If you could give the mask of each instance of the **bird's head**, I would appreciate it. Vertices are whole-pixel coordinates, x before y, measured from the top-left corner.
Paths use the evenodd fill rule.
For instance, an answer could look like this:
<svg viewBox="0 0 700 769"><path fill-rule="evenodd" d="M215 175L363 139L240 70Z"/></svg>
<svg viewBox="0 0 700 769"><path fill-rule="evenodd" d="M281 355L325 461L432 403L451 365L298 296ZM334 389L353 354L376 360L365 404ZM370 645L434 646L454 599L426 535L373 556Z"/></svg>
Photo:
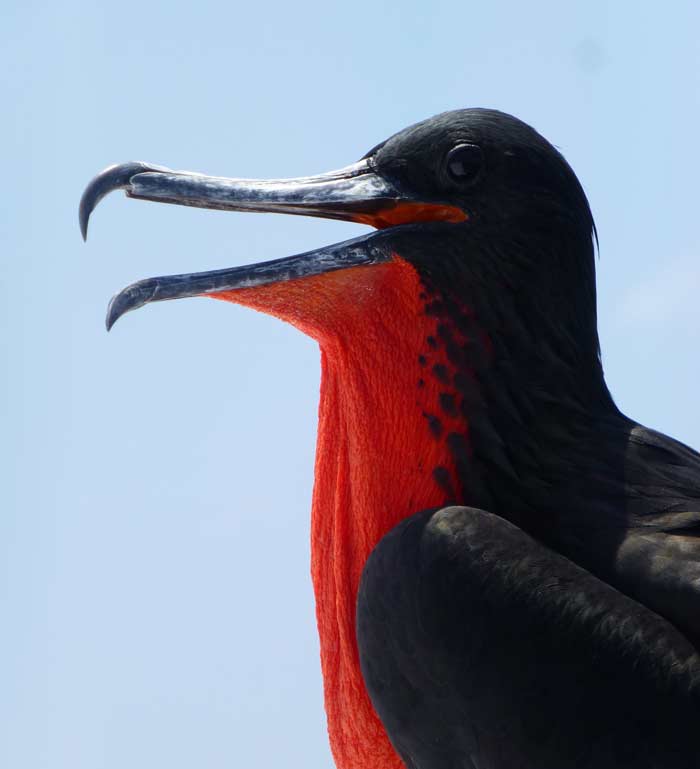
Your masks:
<svg viewBox="0 0 700 769"><path fill-rule="evenodd" d="M553 228L565 223L582 227L590 236L592 219L584 193L569 165L555 148L531 127L514 117L497 111L481 109L465 109L441 114L403 130L374 148L367 156L377 172L416 199L439 200L464 212L471 223L471 229L476 237L480 231L492 238L506 227L526 226L530 221Z"/></svg>
<svg viewBox="0 0 700 769"><path fill-rule="evenodd" d="M108 329L124 313L154 301L207 294L254 306L290 320L315 336L322 336L330 322L366 306L367 290L394 275L405 275L408 264L421 285L438 292L470 290L489 302L505 290L518 294L521 305L531 296L542 315L544 298L552 302L552 313L560 321L563 306L576 322L595 313L592 243L593 222L583 190L565 159L536 131L512 116L491 110L469 109L441 114L403 130L374 148L361 160L339 171L296 179L261 181L215 177L175 171L143 163L127 163L109 168L90 182L81 202L80 223L85 237L89 216L99 200L111 190L124 189L129 197L205 208L297 214L349 220L374 226L380 231L300 255L251 266L147 279L130 285L113 298L107 317Z"/></svg>

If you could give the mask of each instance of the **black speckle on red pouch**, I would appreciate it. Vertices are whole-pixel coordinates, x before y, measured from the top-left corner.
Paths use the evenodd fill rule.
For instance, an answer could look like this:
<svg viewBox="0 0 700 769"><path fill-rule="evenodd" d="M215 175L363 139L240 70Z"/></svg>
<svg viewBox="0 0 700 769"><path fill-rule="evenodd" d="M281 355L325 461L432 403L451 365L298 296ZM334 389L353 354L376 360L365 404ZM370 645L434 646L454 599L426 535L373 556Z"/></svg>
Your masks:
<svg viewBox="0 0 700 769"><path fill-rule="evenodd" d="M442 364L435 364L432 368L432 372L438 381L444 384L448 384L450 379L448 370L446 365Z"/></svg>
<svg viewBox="0 0 700 769"><path fill-rule="evenodd" d="M437 484L445 491L447 497L445 504L456 500L456 496L454 487L450 473L448 469L442 466L439 466L433 469L433 476Z"/></svg>
<svg viewBox="0 0 700 769"><path fill-rule="evenodd" d="M436 439L440 438L443 432L443 427L440 419L436 416L426 412L423 412L423 416L427 419L429 428L432 434Z"/></svg>
<svg viewBox="0 0 700 769"><path fill-rule="evenodd" d="M450 417L457 417L459 414L456 403L455 396L453 393L444 392L439 394L440 405L443 411Z"/></svg>

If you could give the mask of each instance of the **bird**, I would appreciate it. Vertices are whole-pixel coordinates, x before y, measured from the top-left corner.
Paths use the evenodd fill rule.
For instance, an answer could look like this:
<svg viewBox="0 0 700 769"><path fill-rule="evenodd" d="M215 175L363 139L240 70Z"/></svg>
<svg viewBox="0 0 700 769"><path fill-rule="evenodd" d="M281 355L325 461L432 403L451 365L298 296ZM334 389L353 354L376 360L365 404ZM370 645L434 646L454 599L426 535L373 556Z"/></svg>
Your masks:
<svg viewBox="0 0 700 769"><path fill-rule="evenodd" d="M441 113L398 132L343 169L314 176L266 181L215 177L135 162L110 167L89 182L79 206L82 237L100 198L119 188L131 198L221 210L294 214L348 220L375 228L350 240L260 264L139 280L114 296L107 312L108 330L123 314L152 302L204 295L260 310L290 323L319 343L321 358L319 422L311 523L311 557L329 738L338 769L688 769L700 764L700 454L677 441L639 424L619 411L605 382L597 328L595 258L598 235L584 189L563 155L532 126L497 109L471 108Z"/></svg>

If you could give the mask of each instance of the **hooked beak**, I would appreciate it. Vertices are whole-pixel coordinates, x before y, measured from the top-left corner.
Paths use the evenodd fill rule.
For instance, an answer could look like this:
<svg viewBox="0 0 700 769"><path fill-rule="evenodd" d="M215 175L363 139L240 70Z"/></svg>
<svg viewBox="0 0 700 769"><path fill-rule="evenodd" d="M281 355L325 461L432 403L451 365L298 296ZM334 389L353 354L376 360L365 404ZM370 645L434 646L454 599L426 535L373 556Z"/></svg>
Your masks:
<svg viewBox="0 0 700 769"><path fill-rule="evenodd" d="M81 199L79 213L80 229L86 239L89 217L100 200L113 190L122 189L132 198L222 210L285 213L354 221L382 229L404 224L431 221L460 222L468 217L462 209L436 201L416 201L374 170L369 159L364 159L348 167L322 175L282 180L259 180L231 179L177 171L140 162L133 162L109 167L90 182ZM108 331L124 313L154 301L211 294L301 278L360 265L376 264L393 258L385 233L373 233L364 236L295 256L243 267L146 279L130 285L114 297L109 306L106 322Z"/></svg>

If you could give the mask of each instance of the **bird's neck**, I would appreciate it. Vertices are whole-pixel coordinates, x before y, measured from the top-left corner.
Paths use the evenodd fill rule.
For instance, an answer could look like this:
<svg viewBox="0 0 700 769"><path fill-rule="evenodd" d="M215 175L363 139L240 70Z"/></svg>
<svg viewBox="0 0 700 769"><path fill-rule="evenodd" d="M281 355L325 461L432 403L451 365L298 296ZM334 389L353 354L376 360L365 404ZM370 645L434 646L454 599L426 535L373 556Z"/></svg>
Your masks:
<svg viewBox="0 0 700 769"><path fill-rule="evenodd" d="M447 281L448 291L430 284L410 262L397 258L385 264L354 268L274 286L240 290L221 297L279 316L319 341L322 353L322 377L312 519L312 565L330 741L338 769L398 769L403 766L372 707L361 676L355 630L356 597L362 570L373 547L400 521L416 512L453 502L485 507L508 517L509 509L488 495L509 488L524 488L530 442L536 447L538 430L552 428L567 438L567 417L548 418L552 402L563 404L574 386L574 406L566 412L575 418L587 396L565 360L560 377L556 351L538 345L517 325L517 307L505 308L506 318L494 313L493 306L456 280ZM511 452L510 440L524 443ZM555 447L558 435L545 436Z"/></svg>
<svg viewBox="0 0 700 769"><path fill-rule="evenodd" d="M380 539L401 520L419 511L453 502L484 507L516 519L531 512L528 507L507 508L518 501L507 490L526 487L539 435L555 457L545 472L556 469L557 449L577 436L576 424L587 424L604 388L595 343L592 347L592 360L581 360L581 367L596 383L583 382L567 355L559 361L556 351L529 343L500 323L494 326L487 310L468 298L456 305L447 295L424 284L409 263L398 261L386 267L385 279L373 283L373 295L362 310L345 321L342 332L318 335L322 351L322 380L312 527L312 563L330 739L339 769L385 769L402 766L370 704L359 670L355 631L357 585L368 556ZM539 483L535 467L532 483Z"/></svg>
<svg viewBox="0 0 700 769"><path fill-rule="evenodd" d="M360 312L345 318L342 333L319 334L322 353L322 376L312 518L312 562L329 734L338 769L386 769L403 767L370 703L360 672L355 630L356 597L361 573L369 554L381 538L401 520L418 511L442 505L460 495L454 474L454 461L446 440L448 431L463 432L463 418L441 414L440 395L445 386L432 368L448 362L430 347L437 336L437 320L425 311L425 299L417 273L409 264L398 262L372 268L372 295Z"/></svg>

